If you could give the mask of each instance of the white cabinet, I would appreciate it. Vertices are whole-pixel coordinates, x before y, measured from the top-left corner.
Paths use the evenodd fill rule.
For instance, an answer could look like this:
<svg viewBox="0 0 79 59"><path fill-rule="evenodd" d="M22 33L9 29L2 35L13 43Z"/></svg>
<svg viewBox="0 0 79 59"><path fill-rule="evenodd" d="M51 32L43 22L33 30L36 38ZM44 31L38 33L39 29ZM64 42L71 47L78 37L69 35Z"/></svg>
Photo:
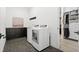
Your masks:
<svg viewBox="0 0 79 59"><path fill-rule="evenodd" d="M0 41L0 52L3 52L4 47L6 40L6 39L1 38Z"/></svg>

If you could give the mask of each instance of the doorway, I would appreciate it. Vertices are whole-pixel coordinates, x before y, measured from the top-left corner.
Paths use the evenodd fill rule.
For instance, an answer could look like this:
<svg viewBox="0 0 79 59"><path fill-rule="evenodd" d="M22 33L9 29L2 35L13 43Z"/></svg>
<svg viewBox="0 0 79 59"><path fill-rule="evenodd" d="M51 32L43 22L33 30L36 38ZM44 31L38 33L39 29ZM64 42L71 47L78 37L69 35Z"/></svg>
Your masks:
<svg viewBox="0 0 79 59"><path fill-rule="evenodd" d="M73 9L72 11L64 12L62 22L61 21L62 27L62 32L61 30L62 34L61 45L61 50L65 51L66 52L78 52L79 51L78 48L78 35L74 32L77 32L76 26L77 28L78 24L77 22L79 22L77 20L79 19L77 18L78 16L76 12L75 14L76 10L74 11ZM72 12L73 12L73 13L72 14ZM77 39L77 40L76 41L76 39Z"/></svg>

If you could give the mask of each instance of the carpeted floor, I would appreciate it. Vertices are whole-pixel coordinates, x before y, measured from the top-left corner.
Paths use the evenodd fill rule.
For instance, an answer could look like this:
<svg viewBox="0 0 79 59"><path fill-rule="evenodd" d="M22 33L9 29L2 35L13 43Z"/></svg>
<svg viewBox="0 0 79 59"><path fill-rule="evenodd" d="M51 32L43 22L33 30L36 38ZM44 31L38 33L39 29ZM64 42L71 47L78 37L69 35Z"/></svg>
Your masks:
<svg viewBox="0 0 79 59"><path fill-rule="evenodd" d="M24 37L22 38L18 38L10 40L7 40L4 48L4 52L39 52L34 48L33 47L33 46L27 42L26 38ZM61 50L51 47L49 47L45 49L40 52L63 52Z"/></svg>

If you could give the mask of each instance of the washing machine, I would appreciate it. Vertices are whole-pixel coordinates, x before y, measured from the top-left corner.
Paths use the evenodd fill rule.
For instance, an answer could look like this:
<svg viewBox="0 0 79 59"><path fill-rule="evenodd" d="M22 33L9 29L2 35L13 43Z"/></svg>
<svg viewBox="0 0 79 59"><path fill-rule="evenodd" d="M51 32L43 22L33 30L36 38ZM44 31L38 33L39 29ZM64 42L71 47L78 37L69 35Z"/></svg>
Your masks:
<svg viewBox="0 0 79 59"><path fill-rule="evenodd" d="M36 50L40 51L48 47L49 45L49 35L48 28L46 27L42 28L44 27L33 27L32 30L32 38L31 43L35 49L38 49Z"/></svg>

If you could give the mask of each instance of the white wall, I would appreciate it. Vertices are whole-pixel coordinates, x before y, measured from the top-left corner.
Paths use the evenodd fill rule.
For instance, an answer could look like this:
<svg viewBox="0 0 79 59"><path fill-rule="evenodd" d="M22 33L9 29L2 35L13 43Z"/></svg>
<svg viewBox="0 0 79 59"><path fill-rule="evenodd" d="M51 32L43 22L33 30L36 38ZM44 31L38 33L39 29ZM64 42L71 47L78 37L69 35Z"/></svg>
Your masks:
<svg viewBox="0 0 79 59"><path fill-rule="evenodd" d="M4 32L5 28L5 19L6 13L5 15L6 11L5 7L0 7L0 32L4 33L5 31Z"/></svg>
<svg viewBox="0 0 79 59"><path fill-rule="evenodd" d="M50 38L51 44L51 46L58 48L59 48L59 40L58 33L59 35L57 28L59 28L59 8L53 7L45 7L47 8L43 7L44 8L40 7L35 7L37 8L32 8L31 10L30 17L32 17L36 16L37 18L34 20L30 21L31 26L33 26L39 24L40 25L47 24L49 28L49 31L51 35L51 40Z"/></svg>
<svg viewBox="0 0 79 59"><path fill-rule="evenodd" d="M6 27L12 27L12 17L20 17L24 19L24 27L27 27L29 23L27 22L29 22L28 17L29 19L29 14L30 10L29 12L30 8L28 7L6 7Z"/></svg>

